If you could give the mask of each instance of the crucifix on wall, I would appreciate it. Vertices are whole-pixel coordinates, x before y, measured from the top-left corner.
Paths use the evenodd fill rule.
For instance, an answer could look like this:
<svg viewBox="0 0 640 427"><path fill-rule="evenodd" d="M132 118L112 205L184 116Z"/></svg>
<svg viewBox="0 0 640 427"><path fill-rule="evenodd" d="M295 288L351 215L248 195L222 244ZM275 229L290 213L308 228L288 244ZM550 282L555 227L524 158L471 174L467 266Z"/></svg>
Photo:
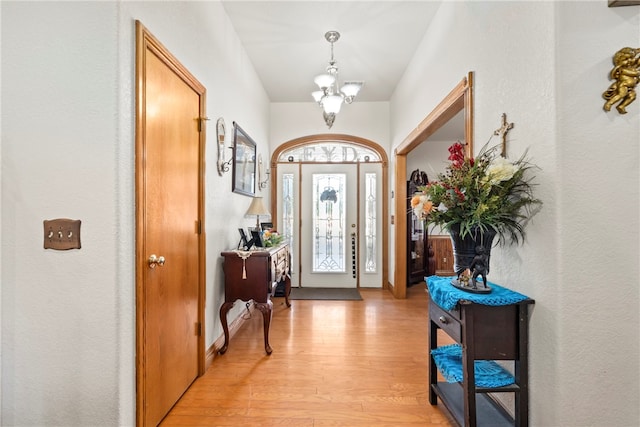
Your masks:
<svg viewBox="0 0 640 427"><path fill-rule="evenodd" d="M501 127L494 131L494 135L501 136L502 142L502 147L501 156L506 158L506 139L508 131L514 127L513 123L507 123L506 113L502 113L502 123Z"/></svg>

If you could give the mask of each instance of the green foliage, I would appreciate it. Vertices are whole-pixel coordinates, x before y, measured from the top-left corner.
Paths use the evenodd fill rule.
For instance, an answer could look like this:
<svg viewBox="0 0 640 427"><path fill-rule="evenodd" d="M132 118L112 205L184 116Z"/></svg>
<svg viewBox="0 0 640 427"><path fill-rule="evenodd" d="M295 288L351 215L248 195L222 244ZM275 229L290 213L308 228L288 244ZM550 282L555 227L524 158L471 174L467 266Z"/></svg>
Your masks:
<svg viewBox="0 0 640 427"><path fill-rule="evenodd" d="M412 207L417 215L425 219L428 224L435 224L449 231L453 225L459 224L461 236L470 235L473 229L478 228L483 231L490 228L496 231L499 243L512 242L517 244L524 241L526 221L541 208L542 202L534 197L531 170L537 167L526 160L526 153L515 162L511 162L499 155L498 147L485 145L476 158L465 158L462 144L457 142L449 148L451 162L444 174L439 174L436 180L419 189L423 192L412 197Z"/></svg>

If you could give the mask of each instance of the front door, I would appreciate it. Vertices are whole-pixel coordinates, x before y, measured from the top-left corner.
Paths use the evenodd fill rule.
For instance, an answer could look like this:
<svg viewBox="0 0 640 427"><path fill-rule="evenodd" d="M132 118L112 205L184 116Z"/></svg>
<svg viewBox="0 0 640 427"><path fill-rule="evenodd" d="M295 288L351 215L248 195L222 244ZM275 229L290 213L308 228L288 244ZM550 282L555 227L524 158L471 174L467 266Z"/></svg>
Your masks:
<svg viewBox="0 0 640 427"><path fill-rule="evenodd" d="M272 193L276 215L273 219L279 232L287 238L292 250L292 269L291 282L293 287L384 287L388 275L383 262L385 250L384 236L387 232L384 216L386 212L386 158L382 149L373 142L349 136L337 141L331 136L319 136L317 140L307 137L288 142L274 152L272 159L277 166L277 173L272 174L274 186Z"/></svg>
<svg viewBox="0 0 640 427"><path fill-rule="evenodd" d="M200 119L203 115L205 89L137 22L138 43L137 62L138 81L136 135L136 215L137 381L137 425L142 426L157 426L203 369L203 347L201 327L203 314L204 250L202 229L203 159L204 136L200 130Z"/></svg>
<svg viewBox="0 0 640 427"><path fill-rule="evenodd" d="M301 251L300 255L301 271L301 287L357 288L358 216L357 208L358 202L357 165L349 164L309 164L301 164L302 184L301 199Z"/></svg>

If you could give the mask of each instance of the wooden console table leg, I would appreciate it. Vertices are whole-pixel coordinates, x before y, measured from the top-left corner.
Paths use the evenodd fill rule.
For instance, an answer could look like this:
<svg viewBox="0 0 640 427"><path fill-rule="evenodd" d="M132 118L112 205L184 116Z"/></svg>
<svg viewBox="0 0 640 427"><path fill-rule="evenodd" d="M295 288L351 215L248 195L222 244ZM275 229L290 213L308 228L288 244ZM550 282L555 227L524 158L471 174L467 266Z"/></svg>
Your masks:
<svg viewBox="0 0 640 427"><path fill-rule="evenodd" d="M220 318L222 325L224 333L225 338L223 347L219 350L219 354L224 354L228 348L229 338L229 331L227 318L227 314L229 310L234 306L234 302L224 302L220 309Z"/></svg>
<svg viewBox="0 0 640 427"><path fill-rule="evenodd" d="M256 303L256 307L262 312L263 316L264 334L264 338L265 350L268 356L272 353L272 349L269 344L269 332L270 324L272 313L272 303L269 299L266 303Z"/></svg>
<svg viewBox="0 0 640 427"><path fill-rule="evenodd" d="M285 300L287 308L291 307L291 304L289 300L289 296L291 291L291 281L290 276L286 275L284 280L285 288Z"/></svg>

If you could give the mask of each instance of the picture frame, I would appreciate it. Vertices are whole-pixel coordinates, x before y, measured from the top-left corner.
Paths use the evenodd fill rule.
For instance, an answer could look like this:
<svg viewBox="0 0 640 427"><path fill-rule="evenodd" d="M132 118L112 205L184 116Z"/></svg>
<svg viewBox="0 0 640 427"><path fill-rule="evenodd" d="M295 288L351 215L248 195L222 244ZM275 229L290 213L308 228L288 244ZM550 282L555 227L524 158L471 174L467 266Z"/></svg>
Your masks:
<svg viewBox="0 0 640 427"><path fill-rule="evenodd" d="M273 223L271 222L261 222L260 225L261 225L261 229L262 231L269 230L273 228Z"/></svg>
<svg viewBox="0 0 640 427"><path fill-rule="evenodd" d="M238 229L240 236L240 240L238 244L238 249L245 250L249 250L251 247L253 243L251 240L249 240L243 228L238 228Z"/></svg>
<svg viewBox="0 0 640 427"><path fill-rule="evenodd" d="M253 229L252 228L251 232L253 244L257 247L263 247L265 246L264 241L263 241L261 232L257 230Z"/></svg>
<svg viewBox="0 0 640 427"><path fill-rule="evenodd" d="M256 142L235 122L233 122L233 139L234 143L233 152L233 169L232 192L253 197L255 195L256 179Z"/></svg>

